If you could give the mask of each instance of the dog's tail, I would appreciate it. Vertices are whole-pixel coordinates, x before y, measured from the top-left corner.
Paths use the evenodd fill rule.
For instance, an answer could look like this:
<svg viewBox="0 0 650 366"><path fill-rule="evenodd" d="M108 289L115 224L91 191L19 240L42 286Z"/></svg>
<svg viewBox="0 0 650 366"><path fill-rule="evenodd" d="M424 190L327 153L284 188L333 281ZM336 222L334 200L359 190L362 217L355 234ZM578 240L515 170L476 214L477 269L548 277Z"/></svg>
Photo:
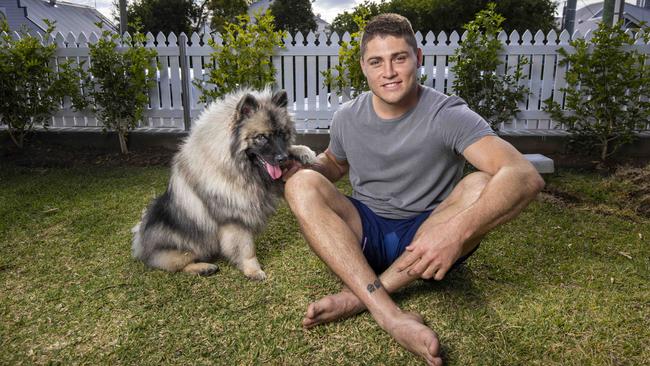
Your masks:
<svg viewBox="0 0 650 366"><path fill-rule="evenodd" d="M146 213L146 207L142 212L142 216L141 221L136 224L131 230L133 235L132 244L132 256L139 259L142 258L143 251L144 249L142 245L142 234L140 229L142 224L144 221Z"/></svg>

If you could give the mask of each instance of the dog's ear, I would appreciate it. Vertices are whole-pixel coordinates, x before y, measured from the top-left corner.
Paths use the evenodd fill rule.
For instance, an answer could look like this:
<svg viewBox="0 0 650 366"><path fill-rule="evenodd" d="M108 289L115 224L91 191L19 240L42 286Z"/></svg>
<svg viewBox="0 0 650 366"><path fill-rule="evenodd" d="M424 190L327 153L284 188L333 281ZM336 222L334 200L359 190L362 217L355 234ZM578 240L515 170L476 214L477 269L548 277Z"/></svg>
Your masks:
<svg viewBox="0 0 650 366"><path fill-rule="evenodd" d="M288 100L286 91L282 90L280 90L273 95L272 100L274 104L280 107L286 107L288 103Z"/></svg>
<svg viewBox="0 0 650 366"><path fill-rule="evenodd" d="M251 116L258 110L259 106L258 102L253 95L247 94L243 97L242 97L237 106L237 110L241 118L246 118Z"/></svg>

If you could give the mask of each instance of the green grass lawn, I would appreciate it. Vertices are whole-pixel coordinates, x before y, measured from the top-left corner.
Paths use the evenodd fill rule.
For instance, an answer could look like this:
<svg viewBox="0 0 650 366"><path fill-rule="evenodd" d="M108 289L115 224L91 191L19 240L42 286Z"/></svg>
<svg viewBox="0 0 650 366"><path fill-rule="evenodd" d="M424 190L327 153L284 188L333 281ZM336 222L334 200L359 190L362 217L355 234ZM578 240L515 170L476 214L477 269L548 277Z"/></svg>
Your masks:
<svg viewBox="0 0 650 366"><path fill-rule="evenodd" d="M309 250L287 206L282 206L257 244L259 257L269 279L253 283L226 262L219 262L221 271L209 278L150 270L130 257L130 230L151 198L165 190L169 172L167 168L93 167L42 169L19 168L8 164L0 169L0 364L99 364L338 365L400 365L421 363L381 330L367 313L313 330L303 330L300 324L307 303L340 289L338 281ZM542 195L519 218L491 233L466 265L439 283L417 282L394 296L403 308L420 312L440 337L446 362L452 365L649 365L650 359L650 219L637 215L628 203L630 184L594 175L566 171L547 178L548 187L555 195Z"/></svg>

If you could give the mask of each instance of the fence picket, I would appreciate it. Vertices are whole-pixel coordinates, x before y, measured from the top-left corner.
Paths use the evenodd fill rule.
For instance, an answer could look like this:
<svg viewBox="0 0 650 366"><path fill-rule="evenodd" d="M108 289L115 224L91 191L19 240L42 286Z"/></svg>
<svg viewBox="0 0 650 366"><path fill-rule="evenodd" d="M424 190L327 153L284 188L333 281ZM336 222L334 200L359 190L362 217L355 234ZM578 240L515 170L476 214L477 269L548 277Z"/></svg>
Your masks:
<svg viewBox="0 0 650 366"><path fill-rule="evenodd" d="M328 110L327 104L329 90L325 82L325 77L323 74L328 68L328 56L318 56L317 61L318 66L317 73L318 99L318 110Z"/></svg>
<svg viewBox="0 0 650 366"><path fill-rule="evenodd" d="M294 60L294 64L293 75L295 82L295 91L296 111L305 111L305 56L293 56ZM301 37L297 40L301 42Z"/></svg>
<svg viewBox="0 0 650 366"><path fill-rule="evenodd" d="M283 87L286 91L288 96L288 105L291 106L295 103L296 99L295 97L294 78L293 69L294 71L294 56L288 55L283 57ZM287 34L284 38L285 48L289 49L292 48L292 37Z"/></svg>
<svg viewBox="0 0 650 366"><path fill-rule="evenodd" d="M56 114L52 119L52 127L62 127L73 126L74 121L70 121L73 123L68 123L68 118L65 117L65 114ZM64 36L61 32L56 32L54 39L58 49L67 49L66 40ZM65 62L67 58L63 56L58 56L53 64L53 70L59 70L59 65L64 62ZM65 104L62 108L66 108ZM70 109L68 104L67 109Z"/></svg>
<svg viewBox="0 0 650 366"><path fill-rule="evenodd" d="M87 53L88 43L87 38L85 33L81 32L78 36L76 43L76 47L81 50L86 51L78 56L73 58L75 65L80 65L82 69L87 71L88 67L88 51ZM79 115L75 117L74 126L89 126L89 121L87 117L83 115ZM66 111L66 108L62 109Z"/></svg>
<svg viewBox="0 0 650 366"><path fill-rule="evenodd" d="M352 93L351 87L348 86L344 88L342 95L342 102L350 101ZM352 39L350 34L348 33L350 32L345 32L342 37L341 40L342 44L344 43L349 45Z"/></svg>
<svg viewBox="0 0 650 366"><path fill-rule="evenodd" d="M555 50L557 42L557 33L552 29L546 36L546 43L545 52L543 56L544 64L542 77L542 81L540 103L539 109L542 110L545 105L544 101L552 97L553 91L553 82L555 78L557 54ZM551 129L551 119L540 121L541 124L537 128L546 129Z"/></svg>
<svg viewBox="0 0 650 366"><path fill-rule="evenodd" d="M500 63L497 67L496 73L499 75L504 75L506 72L506 63L507 53L506 55L505 53L498 56ZM507 44L508 36L506 32L502 30L497 36L497 38L501 43L504 48Z"/></svg>
<svg viewBox="0 0 650 366"><path fill-rule="evenodd" d="M318 94L319 90L318 85L318 79L317 58L321 56L308 55L306 58L306 86L307 110L312 111L316 110ZM307 43L306 46L309 54L318 47L316 44L320 37L320 34L317 35L310 31L306 38Z"/></svg>
<svg viewBox="0 0 650 366"><path fill-rule="evenodd" d="M435 57L432 52L428 52L436 46L435 43L436 38L433 32L428 31L424 38L425 45L422 46L423 60L423 73L427 78L424 84L430 87L435 87L434 69L435 65Z"/></svg>
<svg viewBox="0 0 650 366"><path fill-rule="evenodd" d="M188 47L188 54L190 58L192 73L190 76L190 80L202 80L204 71L203 64L203 56L197 55L193 55L191 52L192 49L199 49L203 48L201 44L201 36L195 32L191 35L191 46ZM201 92L199 88L198 88L193 81L190 86L190 101L191 109L190 114L192 118L196 117L199 111L204 108L204 104L200 100Z"/></svg>
<svg viewBox="0 0 650 366"><path fill-rule="evenodd" d="M445 93L450 94L456 93L453 86L455 79L455 75L450 71L454 67L456 63L450 58L448 58L447 66L447 70L449 70L448 75L446 82ZM460 37L456 31L452 31L448 39L448 43L450 47L454 49L458 47L459 43Z"/></svg>
<svg viewBox="0 0 650 366"><path fill-rule="evenodd" d="M306 56L306 86L307 110L315 110L317 102L318 82L317 56Z"/></svg>
<svg viewBox="0 0 650 366"><path fill-rule="evenodd" d="M529 98L527 106L527 111L539 111L541 91L542 75L544 64L544 55L538 53L530 55L531 65L530 69ZM529 34L532 38L531 32L525 32L522 38L524 45L533 44L537 46L542 45L543 47L544 36L543 32L539 31L535 35L533 39L529 39ZM537 129L537 121L527 121L526 127L529 129Z"/></svg>
<svg viewBox="0 0 650 366"><path fill-rule="evenodd" d="M182 110L181 92L182 90L180 72L180 63L179 38L174 33L170 33L167 38L168 42L168 48L171 49L173 53L178 54L178 56L169 56L170 85L171 103L171 109L176 110ZM166 122L170 124L169 127L172 127L183 128L182 121L177 118L171 117Z"/></svg>
<svg viewBox="0 0 650 366"><path fill-rule="evenodd" d="M73 115L67 115L63 114L61 117L63 121L63 126L73 126L78 125L85 126L85 122L82 116L76 117ZM76 49L78 46L76 36L72 32L68 32L68 33L65 39L66 48L72 49ZM70 66L74 68L78 66L79 60L74 56L69 57L61 57L57 60L59 69L64 62L70 62ZM67 96L65 96L62 101L61 105L63 110L72 110L73 108L71 98Z"/></svg>
<svg viewBox="0 0 650 366"><path fill-rule="evenodd" d="M423 45L423 36L420 31L417 31L415 34L416 44L418 47L422 47Z"/></svg>
<svg viewBox="0 0 650 366"><path fill-rule="evenodd" d="M283 58L281 55L275 54L271 57L272 66L275 71L275 75L274 79L276 80L276 86L280 89L284 89L286 90L283 85Z"/></svg>

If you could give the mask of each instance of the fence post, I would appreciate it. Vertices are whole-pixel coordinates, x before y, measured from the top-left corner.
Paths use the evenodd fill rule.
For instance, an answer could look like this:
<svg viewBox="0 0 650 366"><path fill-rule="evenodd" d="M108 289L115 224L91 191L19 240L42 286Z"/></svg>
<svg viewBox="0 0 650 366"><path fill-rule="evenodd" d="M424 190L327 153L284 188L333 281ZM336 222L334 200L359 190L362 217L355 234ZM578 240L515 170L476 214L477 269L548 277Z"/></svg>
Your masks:
<svg viewBox="0 0 650 366"><path fill-rule="evenodd" d="M191 126L191 109L189 93L189 70L188 59L186 53L187 41L187 37L185 33L181 33L178 40L180 59L181 76L182 96L183 115L185 131L189 131Z"/></svg>

